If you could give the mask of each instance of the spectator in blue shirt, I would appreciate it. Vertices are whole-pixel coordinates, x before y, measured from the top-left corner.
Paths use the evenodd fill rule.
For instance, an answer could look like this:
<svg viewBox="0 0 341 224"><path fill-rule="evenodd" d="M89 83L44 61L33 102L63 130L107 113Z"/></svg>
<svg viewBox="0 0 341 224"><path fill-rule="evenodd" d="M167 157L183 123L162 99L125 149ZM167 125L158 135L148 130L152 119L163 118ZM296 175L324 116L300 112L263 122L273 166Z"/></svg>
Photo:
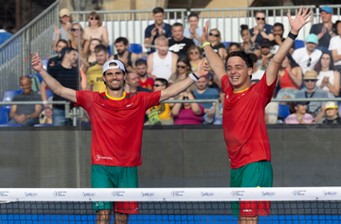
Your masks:
<svg viewBox="0 0 341 224"><path fill-rule="evenodd" d="M12 33L6 31L2 24L0 22L0 46L8 40L13 34L10 34Z"/></svg>
<svg viewBox="0 0 341 224"><path fill-rule="evenodd" d="M172 27L170 24L166 23L163 21L164 17L164 9L160 7L157 7L153 9L154 24L149 25L145 30L144 39L144 47L148 49L148 53L149 53L155 52L155 39L160 36L163 35L167 37L167 38L171 37L172 33L171 34Z"/></svg>
<svg viewBox="0 0 341 224"><path fill-rule="evenodd" d="M272 26L268 24L266 24L266 19L265 12L261 11L257 11L259 12L256 12L255 17L257 25L253 28L250 29L251 39L252 42L260 45L262 43L263 39L267 39L271 41L275 38L274 37L272 31Z"/></svg>

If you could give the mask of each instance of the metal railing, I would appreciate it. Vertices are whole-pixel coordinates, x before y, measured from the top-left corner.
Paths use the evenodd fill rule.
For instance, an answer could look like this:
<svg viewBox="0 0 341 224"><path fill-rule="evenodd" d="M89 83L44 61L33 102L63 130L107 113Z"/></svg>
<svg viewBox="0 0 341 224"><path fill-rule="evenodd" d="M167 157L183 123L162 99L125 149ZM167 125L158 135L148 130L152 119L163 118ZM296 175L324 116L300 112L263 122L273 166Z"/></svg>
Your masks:
<svg viewBox="0 0 341 224"><path fill-rule="evenodd" d="M56 1L40 15L18 32L9 40L0 46L0 96L2 96L5 90L18 88L18 80L21 75L33 73L30 64L30 55L32 51L38 51L43 59L48 58L52 53L52 42L53 26L58 24L59 1ZM250 28L255 25L255 21L253 17L255 11L261 10L265 11L267 18L267 23L272 24L275 22L282 22L287 33L289 30L289 24L285 15L289 11L293 14L298 10L299 6L286 6L284 7L258 7L214 9L198 8L188 9L165 9L165 21L171 24L176 21L181 22L185 24L186 18L190 11L199 13L201 19L199 22L203 27L205 20L210 19L211 28L216 27L222 32L222 41L229 41L240 42L241 38L239 33L241 24L248 24ZM107 26L109 33L109 40L111 44L118 36L124 36L128 38L131 43L139 43L143 45L144 35L144 29L153 22L151 10L130 10L126 11L97 11L102 16L104 25ZM74 21L79 21L83 26L87 26L87 16L90 11L76 11L71 13ZM331 5L335 13L333 17L333 21L341 18L341 5ZM311 19L313 23L320 22L319 9L313 5L309 5L315 12ZM311 24L308 24L299 35L299 39L304 39L305 35L309 32Z"/></svg>

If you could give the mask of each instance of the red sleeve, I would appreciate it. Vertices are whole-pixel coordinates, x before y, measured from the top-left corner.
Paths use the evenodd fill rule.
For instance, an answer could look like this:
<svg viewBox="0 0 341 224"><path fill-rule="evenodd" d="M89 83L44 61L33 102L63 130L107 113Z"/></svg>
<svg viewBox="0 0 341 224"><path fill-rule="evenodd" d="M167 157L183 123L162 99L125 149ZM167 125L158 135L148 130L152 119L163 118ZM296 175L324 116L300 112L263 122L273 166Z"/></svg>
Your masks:
<svg viewBox="0 0 341 224"><path fill-rule="evenodd" d="M89 90L78 90L80 91L76 91L76 94L77 104L84 108L86 110L88 110L91 106L94 100L96 94L100 94L98 92L94 92Z"/></svg>
<svg viewBox="0 0 341 224"><path fill-rule="evenodd" d="M151 107L159 105L159 103L161 95L161 91L157 91L153 92L139 92L143 97L144 106L146 110Z"/></svg>
<svg viewBox="0 0 341 224"><path fill-rule="evenodd" d="M222 84L221 88L223 92L226 92L229 87L231 86L227 75L224 75L222 76L220 82L221 80L221 86Z"/></svg>

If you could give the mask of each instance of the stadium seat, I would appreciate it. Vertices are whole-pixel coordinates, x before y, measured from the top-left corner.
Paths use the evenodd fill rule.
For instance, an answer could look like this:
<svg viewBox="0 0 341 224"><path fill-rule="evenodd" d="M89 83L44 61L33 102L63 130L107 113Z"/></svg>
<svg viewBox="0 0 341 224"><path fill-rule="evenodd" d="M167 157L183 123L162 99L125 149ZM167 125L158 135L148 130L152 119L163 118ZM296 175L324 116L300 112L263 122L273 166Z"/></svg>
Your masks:
<svg viewBox="0 0 341 224"><path fill-rule="evenodd" d="M284 121L287 116L290 115L290 106L286 104L279 104L278 111L278 120Z"/></svg>
<svg viewBox="0 0 341 224"><path fill-rule="evenodd" d="M141 44L136 43L132 43L129 45L129 49L128 50L133 53L139 54L143 52L143 49Z"/></svg>
<svg viewBox="0 0 341 224"><path fill-rule="evenodd" d="M0 106L0 124L7 124L9 120L9 114L11 106L12 105L2 105L4 106ZM7 90L9 91L5 91L2 102L10 102L12 101L14 96L22 92L20 91L22 90Z"/></svg>
<svg viewBox="0 0 341 224"><path fill-rule="evenodd" d="M296 39L294 43L294 48L296 49L303 48L305 46L305 42L302 40Z"/></svg>
<svg viewBox="0 0 341 224"><path fill-rule="evenodd" d="M232 42L221 42L224 44L225 48L228 48L231 43Z"/></svg>

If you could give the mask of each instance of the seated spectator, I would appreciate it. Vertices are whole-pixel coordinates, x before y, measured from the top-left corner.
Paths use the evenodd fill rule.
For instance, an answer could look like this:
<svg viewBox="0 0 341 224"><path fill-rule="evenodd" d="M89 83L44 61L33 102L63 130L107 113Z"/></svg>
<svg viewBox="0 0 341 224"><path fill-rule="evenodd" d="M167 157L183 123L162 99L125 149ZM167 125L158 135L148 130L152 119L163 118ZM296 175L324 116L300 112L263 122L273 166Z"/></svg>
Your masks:
<svg viewBox="0 0 341 224"><path fill-rule="evenodd" d="M86 56L86 60L88 64L87 63L87 67L90 67L96 64L96 58L95 47L101 44L101 40L96 38L90 40L89 49Z"/></svg>
<svg viewBox="0 0 341 224"><path fill-rule="evenodd" d="M314 98L329 98L328 93L328 92L323 90L316 86L317 78L317 72L313 70L309 70L304 73L303 82L304 80L304 88L300 90L295 94L295 98L298 99L307 98L305 99ZM323 103L321 102L309 102L307 105L307 112L313 116L316 122L320 122L323 117L324 114L322 110Z"/></svg>
<svg viewBox="0 0 341 224"><path fill-rule="evenodd" d="M276 97L278 99L286 99L290 98L294 100L296 92L301 88L302 82L302 71L298 64L295 62L290 54L288 54L282 63L278 74L278 84L279 90Z"/></svg>
<svg viewBox="0 0 341 224"><path fill-rule="evenodd" d="M187 58L189 59L191 67L191 69L194 73L197 70L198 66L202 60L202 52L200 47L198 46L193 45L188 49Z"/></svg>
<svg viewBox="0 0 341 224"><path fill-rule="evenodd" d="M63 39L59 39L56 44L56 51L57 55L48 59L47 66L47 72L49 72L51 68L58 64L60 64L62 60L61 55L62 50L69 45L67 41Z"/></svg>
<svg viewBox="0 0 341 224"><path fill-rule="evenodd" d="M61 27L59 28L58 26L54 25L54 30L52 42L52 48L54 52L57 52L56 45L58 41L58 40L62 39L66 41L68 41L69 37L71 34L71 27L72 19L70 11L66 8L64 8L59 11L59 22L61 23Z"/></svg>
<svg viewBox="0 0 341 224"><path fill-rule="evenodd" d="M322 89L329 92L329 94L330 94L336 97L339 96L340 86L340 73L334 70L334 65L332 57L330 53L324 52L315 67L315 71L319 72L318 73L318 79L316 85Z"/></svg>
<svg viewBox="0 0 341 224"><path fill-rule="evenodd" d="M301 48L295 50L292 55L294 60L296 61L301 68L303 72L304 73L309 70L313 70L316 64L320 58L323 52L317 49L316 48L316 47L318 43L318 37L314 34L310 34L306 37L305 42L305 47Z"/></svg>
<svg viewBox="0 0 341 224"><path fill-rule="evenodd" d="M202 42L201 38L202 34L202 28L198 26L199 20L199 15L193 12L189 14L187 18L188 25L189 26L185 28L184 32L184 36L193 40L196 46L201 46Z"/></svg>
<svg viewBox="0 0 341 224"><path fill-rule="evenodd" d="M184 36L184 29L182 24L177 22L172 25L172 36L169 40L169 51L170 51L177 54L179 58L180 57L185 57L187 56L187 52L190 46L191 46L195 45L194 41Z"/></svg>
<svg viewBox="0 0 341 224"><path fill-rule="evenodd" d="M217 109L215 102L209 111L204 115L204 124L212 124L213 122L213 125L222 125L222 117L224 102L225 96L224 92L220 92L219 95L219 104ZM215 111L218 109L218 112Z"/></svg>
<svg viewBox="0 0 341 224"><path fill-rule="evenodd" d="M257 25L254 27L250 29L251 39L252 42L256 44L260 45L264 39L273 40L272 27L272 26L266 23L266 19L265 12L261 11L257 11L255 15L256 23Z"/></svg>
<svg viewBox="0 0 341 224"><path fill-rule="evenodd" d="M161 36L156 39L155 43L156 45L157 51L149 55L147 60L148 70L148 74L150 74L152 78L163 78L167 80L169 80L170 76L176 71L176 63L178 59L178 57L175 53L168 51L168 40L165 36Z"/></svg>
<svg viewBox="0 0 341 224"><path fill-rule="evenodd" d="M242 24L240 33L242 40L241 46L242 50L248 53L252 52L252 49L254 49L255 45L251 40L251 36L250 34L248 25L244 24Z"/></svg>
<svg viewBox="0 0 341 224"><path fill-rule="evenodd" d="M332 21L333 11L332 7L327 6L324 6L320 7L320 18L322 22L320 23L314 24L312 25L309 33L312 33L317 35L318 39L318 44L317 49L321 50L323 52L327 52L331 38L335 36L336 35L334 32L333 27L334 25Z"/></svg>
<svg viewBox="0 0 341 224"><path fill-rule="evenodd" d="M177 125L200 125L203 123L204 109L200 104L196 103L189 103L185 102L183 103L175 103L172 109L172 116L174 120L174 124ZM195 99L195 98L191 92L187 91L180 93L180 98L178 99L187 100L191 100Z"/></svg>
<svg viewBox="0 0 341 224"><path fill-rule="evenodd" d="M335 68L341 75L341 20L339 20L335 22L335 24L336 36L332 37L330 41L329 47L329 51L331 51L334 63Z"/></svg>
<svg viewBox="0 0 341 224"><path fill-rule="evenodd" d="M217 89L215 88L209 88L208 83L209 81L207 76L203 76L202 78L201 76L197 82L195 82L195 87L192 92L193 92L194 97L197 99L218 99L219 97L219 93ZM208 113L211 108L216 104L207 102L205 103L200 103L204 108L204 112L207 113Z"/></svg>
<svg viewBox="0 0 341 224"><path fill-rule="evenodd" d="M313 116L311 114L307 113L307 102L297 102L295 103L294 104L294 113L290 114L285 120L285 123L288 124L311 124L315 123Z"/></svg>
<svg viewBox="0 0 341 224"><path fill-rule="evenodd" d="M231 52L238 51L242 50L241 45L239 43L235 42L231 42L227 48L226 47L227 55L231 53Z"/></svg>
<svg viewBox="0 0 341 224"><path fill-rule="evenodd" d="M189 59L186 57L180 57L182 58L178 58L177 62L176 67L177 68L175 73L173 73L169 79L169 83L171 84L179 81L184 79L188 77L189 73L191 73L191 67Z"/></svg>
<svg viewBox="0 0 341 224"><path fill-rule="evenodd" d="M208 42L209 41L211 45L211 46L215 53L216 52L220 57L224 62L227 55L226 49L224 45L221 41L221 35L220 31L216 28L209 30Z"/></svg>
<svg viewBox="0 0 341 224"><path fill-rule="evenodd" d="M164 22L164 9L160 7L155 7L157 8L154 8L152 12L153 12L154 23L150 25L145 29L144 36L144 47L149 50L148 51L149 54L152 53L156 51L155 44L156 39L161 36L165 36L166 38L170 38L172 34L171 35L171 30L172 28L170 24Z"/></svg>
<svg viewBox="0 0 341 224"><path fill-rule="evenodd" d="M128 49L129 47L129 43L127 38L123 37L118 37L114 42L114 44L117 54L113 55L112 57L113 59L117 59L123 62L128 72L133 72L134 70L133 66L135 61L137 60L139 56L135 53L131 52L130 53Z"/></svg>
<svg viewBox="0 0 341 224"><path fill-rule="evenodd" d="M144 59L137 59L135 62L135 68L136 72L139 77L139 86L140 86L147 89L153 90L154 88L154 79L149 77L147 71L147 61Z"/></svg>
<svg viewBox="0 0 341 224"><path fill-rule="evenodd" d="M283 37L284 31L284 25L281 23L277 22L273 25L272 30L274 38L271 42L270 40L271 49L271 53L275 54L284 41L286 39Z"/></svg>
<svg viewBox="0 0 341 224"><path fill-rule="evenodd" d="M142 92L152 92L152 90L144 88L139 85L139 76L134 72L128 72L125 78L125 92L129 93Z"/></svg>
<svg viewBox="0 0 341 224"><path fill-rule="evenodd" d="M77 49L82 60L85 61L86 55L88 51L90 42L89 41L90 39L84 35L84 31L82 27L79 23L73 23L71 26L71 36L68 41L68 47L70 48Z"/></svg>
<svg viewBox="0 0 341 224"><path fill-rule="evenodd" d="M253 63L253 67L251 81L255 83L261 80L261 79L265 72L265 70L263 70L259 69L258 65L257 64L258 59L257 55L253 53L249 53Z"/></svg>
<svg viewBox="0 0 341 224"><path fill-rule="evenodd" d="M104 83L102 78L103 74L103 67L104 63L108 60L109 56L108 49L105 45L101 45L96 46L94 50L95 51L96 61L94 65L89 67L86 72L86 89L93 91L102 92L106 91L106 87Z"/></svg>
<svg viewBox="0 0 341 224"><path fill-rule="evenodd" d="M149 114L148 116L149 124L157 124L159 121L159 124L164 125L170 125L174 123L173 118L171 114L171 107L169 103L160 103L160 105L154 107L149 109ZM159 91L167 88L168 86L168 81L162 78L156 78L155 80L154 87L154 91Z"/></svg>
<svg viewBox="0 0 341 224"><path fill-rule="evenodd" d="M325 124L341 124L341 118L339 117L338 110L338 104L336 102L330 101L328 102L327 102L324 108L325 112L325 118L322 123Z"/></svg>
<svg viewBox="0 0 341 224"><path fill-rule="evenodd" d="M109 41L107 28L103 25L101 16L97 13L98 12L93 11L89 14L88 19L88 25L84 30L85 39L91 40L92 39L99 39L103 45L108 46L109 46Z"/></svg>
<svg viewBox="0 0 341 224"><path fill-rule="evenodd" d="M258 65L261 70L266 70L267 67L270 62L271 58L272 60L273 55L270 50L271 48L271 44L269 40L268 39L264 39L261 43L260 45L261 49L261 57L259 61L259 65Z"/></svg>
<svg viewBox="0 0 341 224"><path fill-rule="evenodd" d="M10 115L11 121L10 119L9 124L15 124L23 126L34 126L35 124L39 124L39 116L42 110L42 105L40 104L35 104L37 105L31 104L13 104L11 107L9 117ZM39 94L33 91L31 87L32 83L31 82L31 78L28 76L23 76L21 77L20 78L20 85L23 92L22 93L15 96L14 97L12 101L14 102L21 101L29 102L30 101L41 101L41 98Z"/></svg>

